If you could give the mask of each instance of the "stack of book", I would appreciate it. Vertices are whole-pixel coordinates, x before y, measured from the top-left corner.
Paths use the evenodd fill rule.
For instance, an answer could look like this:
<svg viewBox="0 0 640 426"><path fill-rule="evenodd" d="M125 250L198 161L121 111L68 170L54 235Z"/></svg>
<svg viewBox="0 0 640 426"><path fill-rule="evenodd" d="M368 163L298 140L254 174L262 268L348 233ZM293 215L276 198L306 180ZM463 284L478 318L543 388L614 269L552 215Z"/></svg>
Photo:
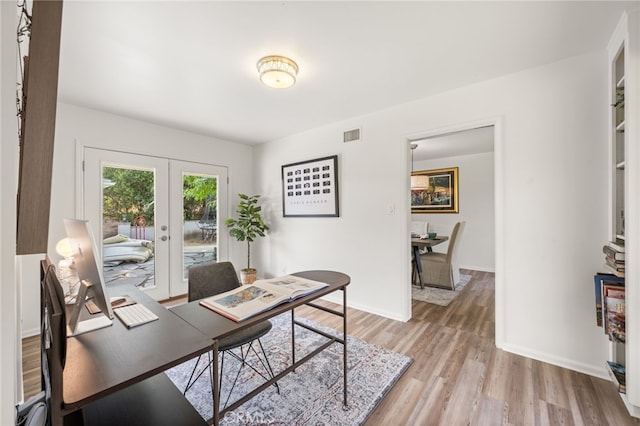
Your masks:
<svg viewBox="0 0 640 426"><path fill-rule="evenodd" d="M605 270L619 277L625 277L625 255L624 240L617 240L614 242L610 242L602 247L605 255Z"/></svg>
<svg viewBox="0 0 640 426"><path fill-rule="evenodd" d="M596 311L596 322L598 326L603 327L605 333L611 341L616 342L624 343L626 334L625 329L625 279L612 274L604 273L599 273L594 276Z"/></svg>

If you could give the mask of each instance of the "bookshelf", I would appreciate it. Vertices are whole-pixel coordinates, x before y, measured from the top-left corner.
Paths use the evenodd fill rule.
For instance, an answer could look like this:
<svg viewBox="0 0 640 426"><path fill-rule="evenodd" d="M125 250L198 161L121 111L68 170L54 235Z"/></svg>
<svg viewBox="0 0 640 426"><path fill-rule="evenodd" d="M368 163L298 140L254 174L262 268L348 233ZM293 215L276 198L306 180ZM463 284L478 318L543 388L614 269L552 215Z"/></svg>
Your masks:
<svg viewBox="0 0 640 426"><path fill-rule="evenodd" d="M610 366L614 363L624 366L625 392L620 392L620 396L631 415L640 418L640 256L640 164L640 113L640 67L639 63L640 43L640 10L633 10L624 14L612 36L607 49L609 69L608 90L610 103L609 130L610 167L610 185L609 240L624 247L624 264L622 274L625 281L624 300L625 326L623 331L625 336L624 343L608 340L608 359L603 362L613 382L617 384L614 373ZM606 272L615 272L605 267ZM601 300L604 308L606 300Z"/></svg>

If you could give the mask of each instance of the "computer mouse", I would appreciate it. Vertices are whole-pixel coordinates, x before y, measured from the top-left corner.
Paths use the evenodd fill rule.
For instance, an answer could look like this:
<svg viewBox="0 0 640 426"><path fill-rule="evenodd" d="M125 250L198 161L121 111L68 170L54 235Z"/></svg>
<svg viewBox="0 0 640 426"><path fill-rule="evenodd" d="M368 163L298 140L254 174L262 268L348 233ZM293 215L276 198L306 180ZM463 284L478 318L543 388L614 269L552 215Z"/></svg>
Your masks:
<svg viewBox="0 0 640 426"><path fill-rule="evenodd" d="M111 301L111 306L117 306L121 304L126 301L126 298L124 297L114 297L116 298L111 298L110 303Z"/></svg>

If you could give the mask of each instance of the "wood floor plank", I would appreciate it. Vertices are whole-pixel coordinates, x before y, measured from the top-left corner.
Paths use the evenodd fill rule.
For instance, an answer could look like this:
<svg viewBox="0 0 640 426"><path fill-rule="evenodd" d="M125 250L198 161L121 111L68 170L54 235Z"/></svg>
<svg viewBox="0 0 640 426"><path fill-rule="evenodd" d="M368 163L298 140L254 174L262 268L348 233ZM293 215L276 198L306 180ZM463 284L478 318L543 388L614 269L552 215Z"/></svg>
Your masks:
<svg viewBox="0 0 640 426"><path fill-rule="evenodd" d="M366 426L389 425L553 425L639 425L636 420L629 416L624 405L610 382L506 352L495 347L495 303L494 274L487 272L463 270L462 273L471 275L471 280L450 305L445 307L412 300L412 319L405 323L348 308L348 333L360 339L412 357L414 362L366 421ZM26 398L40 390L39 349L39 337L23 339L23 366ZM308 307L296 308L296 314L342 331L342 319ZM186 302L183 297L166 302L172 306ZM320 301L321 305L336 308L332 302Z"/></svg>

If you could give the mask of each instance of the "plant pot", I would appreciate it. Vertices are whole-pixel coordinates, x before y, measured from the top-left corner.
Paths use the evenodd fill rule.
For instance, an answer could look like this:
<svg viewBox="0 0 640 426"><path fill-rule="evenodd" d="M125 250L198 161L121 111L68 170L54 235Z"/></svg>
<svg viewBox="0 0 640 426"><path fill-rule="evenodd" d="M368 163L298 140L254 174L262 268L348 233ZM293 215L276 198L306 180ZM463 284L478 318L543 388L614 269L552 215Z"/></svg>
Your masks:
<svg viewBox="0 0 640 426"><path fill-rule="evenodd" d="M242 269L241 272L241 280L242 284L251 284L255 281L257 276L257 272L256 269L251 268L253 269Z"/></svg>

